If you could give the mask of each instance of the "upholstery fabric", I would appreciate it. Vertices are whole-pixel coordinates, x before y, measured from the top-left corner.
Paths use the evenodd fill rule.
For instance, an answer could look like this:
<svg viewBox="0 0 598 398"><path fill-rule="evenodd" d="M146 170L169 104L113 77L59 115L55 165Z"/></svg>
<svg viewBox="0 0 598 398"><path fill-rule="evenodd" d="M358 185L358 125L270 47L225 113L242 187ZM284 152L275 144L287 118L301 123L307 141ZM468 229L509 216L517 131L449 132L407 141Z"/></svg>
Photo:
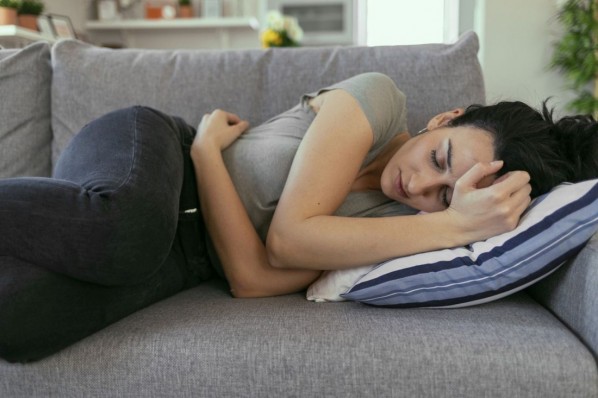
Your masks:
<svg viewBox="0 0 598 398"><path fill-rule="evenodd" d="M408 124L409 131L417 131L435 114L460 106L484 102L484 90L480 67L477 60L478 40L476 34L468 33L453 45L435 44L412 46L313 48L225 51L157 50L114 50L98 48L75 41L62 41L53 47L52 56L54 75L52 86L52 124L54 131L53 161L75 133L90 120L115 109L135 105L147 105L169 114L183 117L189 124L196 126L204 113L219 108L236 113L255 125L298 104L302 95L361 73L375 71L387 74L407 96Z"/></svg>
<svg viewBox="0 0 598 398"><path fill-rule="evenodd" d="M598 395L595 360L577 338L553 316L523 293L493 303L471 308L448 310L419 309L397 310L372 307L350 302L326 305L310 303L300 294L264 299L232 300L223 285L214 281L178 295L135 314L46 360L21 367L0 362L0 397L80 397L84 396L155 397L179 396L200 397L504 397L592 397Z"/></svg>
<svg viewBox="0 0 598 398"><path fill-rule="evenodd" d="M52 74L50 63L50 51L47 43L33 43L21 51L15 50L0 50L0 93L2 93L2 104L0 108L0 178L30 176L45 177L51 175L50 146L52 138L52 133L50 125L50 85Z"/></svg>
<svg viewBox="0 0 598 398"><path fill-rule="evenodd" d="M530 291L533 297L552 311L567 325L578 334L579 338L590 347L595 357L598 358L598 295L595 290L598 285L598 234L595 234L582 251L556 272L532 287Z"/></svg>
<svg viewBox="0 0 598 398"><path fill-rule="evenodd" d="M321 306L307 301L302 294L264 299L232 299L224 284L213 281L146 308L42 361L23 365L0 361L0 397L334 397L593 397L598 396L598 372L593 354L583 343L590 341L576 331L591 336L592 325L583 323L595 313L595 307L584 307L595 301L596 240L592 250L584 249L571 266L564 269L564 288L580 292L562 292L559 279L552 279L547 302L564 323L523 292L493 303L470 308L446 310L416 309L399 310L370 307L352 301ZM92 119L111 110L135 104L152 106L196 124L204 112L218 106L238 113L255 124L296 104L302 94L362 72L377 71L388 74L407 95L409 129L416 132L433 114L462 105L484 101L483 82L476 54L478 45L475 34L466 34L457 44L363 48L311 48L238 51L156 51L99 49L68 40L53 46L52 119L56 139L53 156L57 156L76 131ZM21 95L4 84L0 82L1 97ZM29 155L25 151L9 153L12 160ZM580 298L585 301L570 310L563 307ZM578 275L577 264L585 264Z"/></svg>

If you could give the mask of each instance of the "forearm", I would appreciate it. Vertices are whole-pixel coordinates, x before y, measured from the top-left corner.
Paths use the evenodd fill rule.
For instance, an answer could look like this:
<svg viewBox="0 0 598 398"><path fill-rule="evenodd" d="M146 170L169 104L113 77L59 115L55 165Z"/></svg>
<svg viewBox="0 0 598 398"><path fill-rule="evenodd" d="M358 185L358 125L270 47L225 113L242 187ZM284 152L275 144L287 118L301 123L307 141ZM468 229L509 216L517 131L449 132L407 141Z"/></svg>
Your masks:
<svg viewBox="0 0 598 398"><path fill-rule="evenodd" d="M286 270L273 268L268 261L265 247L254 228L225 166L220 151L209 148L195 147L192 154L195 168L202 213L209 233L223 267L225 275L231 287L231 293L237 297L250 297L280 295L303 290L320 275L320 271Z"/></svg>
<svg viewBox="0 0 598 398"><path fill-rule="evenodd" d="M392 258L467 244L472 239L456 229L444 212L420 215L374 218L358 218L327 216L317 216L293 223L294 228L271 228L268 238L267 244L270 263L277 267L284 268L319 269L325 270L350 268L368 264L374 264Z"/></svg>

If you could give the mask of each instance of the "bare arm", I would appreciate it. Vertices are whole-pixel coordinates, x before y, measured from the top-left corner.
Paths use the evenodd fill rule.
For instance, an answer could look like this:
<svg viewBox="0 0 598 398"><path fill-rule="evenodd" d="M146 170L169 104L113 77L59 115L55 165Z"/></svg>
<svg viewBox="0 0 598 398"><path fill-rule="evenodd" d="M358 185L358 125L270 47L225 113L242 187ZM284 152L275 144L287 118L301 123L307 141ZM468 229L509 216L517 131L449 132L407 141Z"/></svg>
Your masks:
<svg viewBox="0 0 598 398"><path fill-rule="evenodd" d="M479 164L464 176L455 189L454 205L449 210L425 215L378 218L358 218L336 217L332 215L348 194L372 142L372 132L366 117L355 99L345 91L335 90L321 95L317 104L318 114L304 137L295 158L270 228L266 245L271 265L282 268L337 269L375 263L390 258L465 244L514 228L522 209L513 209L521 204L508 202L512 193L522 184L526 184L525 176L514 177L490 189L475 189L475 184L485 176L494 173L500 168L500 164Z"/></svg>
<svg viewBox="0 0 598 398"><path fill-rule="evenodd" d="M257 234L238 195L223 161L221 151L229 145L248 128L248 124L232 114L215 110L212 114L204 116L192 148L192 157L195 169L201 205L207 228L223 266L226 277L230 285L232 294L237 297L254 297L279 295L303 290L320 275L320 271L276 269L270 266L264 245Z"/></svg>

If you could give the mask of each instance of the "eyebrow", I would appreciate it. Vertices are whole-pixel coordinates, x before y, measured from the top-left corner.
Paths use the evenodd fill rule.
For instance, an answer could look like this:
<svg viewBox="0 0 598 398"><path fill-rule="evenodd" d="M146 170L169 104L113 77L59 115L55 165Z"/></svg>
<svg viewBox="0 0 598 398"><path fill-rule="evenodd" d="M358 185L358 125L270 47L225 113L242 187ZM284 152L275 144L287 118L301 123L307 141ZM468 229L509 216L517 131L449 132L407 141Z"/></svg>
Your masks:
<svg viewBox="0 0 598 398"><path fill-rule="evenodd" d="M448 143L447 158L447 162L448 166L450 172L452 173L452 156L453 150L452 146L452 142L449 138Z"/></svg>

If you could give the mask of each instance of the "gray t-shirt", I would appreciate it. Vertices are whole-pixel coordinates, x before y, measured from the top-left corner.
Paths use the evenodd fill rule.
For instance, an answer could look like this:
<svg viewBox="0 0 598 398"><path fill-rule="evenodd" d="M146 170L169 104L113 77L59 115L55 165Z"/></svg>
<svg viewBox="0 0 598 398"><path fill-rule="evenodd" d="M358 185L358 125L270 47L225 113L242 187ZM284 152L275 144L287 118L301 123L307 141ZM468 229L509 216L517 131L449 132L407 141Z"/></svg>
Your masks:
<svg viewBox="0 0 598 398"><path fill-rule="evenodd" d="M389 141L399 133L406 131L406 98L389 77L379 73L364 73L312 93L305 94L298 105L258 126L251 128L223 152L224 161L247 212L261 239L265 242L273 215L282 192L296 152L308 128L315 117L315 113L308 104L308 100L322 92L337 89L347 90L359 103L372 128L374 137L373 144L363 163L363 168L372 161ZM413 214L415 210L391 200L378 191L366 191L362 192L351 192L335 214L340 216L373 217L408 214ZM211 247L210 257L217 270L220 266L214 251Z"/></svg>

